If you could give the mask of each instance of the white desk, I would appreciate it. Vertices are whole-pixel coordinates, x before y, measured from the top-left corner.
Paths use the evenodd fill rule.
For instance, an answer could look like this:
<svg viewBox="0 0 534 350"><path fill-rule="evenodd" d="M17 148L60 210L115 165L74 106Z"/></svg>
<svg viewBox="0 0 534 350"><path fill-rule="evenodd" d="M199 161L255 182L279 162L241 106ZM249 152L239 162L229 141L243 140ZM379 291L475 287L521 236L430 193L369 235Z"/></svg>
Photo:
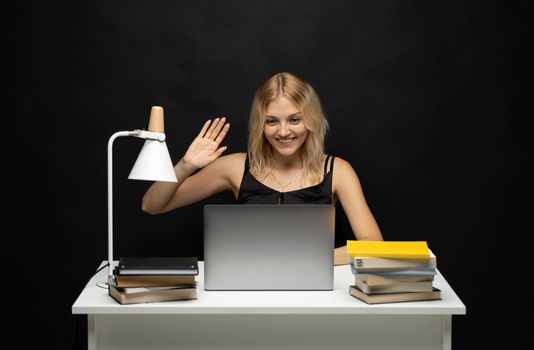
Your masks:
<svg viewBox="0 0 534 350"><path fill-rule="evenodd" d="M203 262L199 262L198 289L198 300L179 301L128 305L120 305L107 295L107 290L95 285L106 281L107 268L100 271L87 285L72 306L72 314L88 314L88 349L323 349L451 349L452 315L464 315L467 309L440 273L435 277L434 286L442 290L442 300L369 305L349 295L348 290L354 279L349 266L335 266L334 291L205 291L203 283Z"/></svg>

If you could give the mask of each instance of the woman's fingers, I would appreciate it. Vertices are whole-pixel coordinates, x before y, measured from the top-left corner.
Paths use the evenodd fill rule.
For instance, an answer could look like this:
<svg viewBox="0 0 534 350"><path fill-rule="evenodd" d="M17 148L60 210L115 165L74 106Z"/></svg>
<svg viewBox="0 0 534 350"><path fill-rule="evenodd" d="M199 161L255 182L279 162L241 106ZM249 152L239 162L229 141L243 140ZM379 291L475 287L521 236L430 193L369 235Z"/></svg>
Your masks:
<svg viewBox="0 0 534 350"><path fill-rule="evenodd" d="M224 137L228 129L229 124L226 123L226 118L225 117L221 118L215 118L213 121L211 120L206 121L199 134L198 137L203 138L209 138L216 141L220 142ZM221 139L221 130L225 131Z"/></svg>
<svg viewBox="0 0 534 350"><path fill-rule="evenodd" d="M216 118L210 127L206 135L206 137L207 137L213 140L215 139L224 125L226 118L222 117L224 118Z"/></svg>
<svg viewBox="0 0 534 350"><path fill-rule="evenodd" d="M226 123L223 128L221 132L220 132L215 140L216 143L219 144L220 144L226 135L230 127L230 124L228 123Z"/></svg>
<svg viewBox="0 0 534 350"><path fill-rule="evenodd" d="M199 136L203 138L211 138L211 135L216 127L220 120L220 118L216 118L212 121L213 120L208 120L204 126Z"/></svg>
<svg viewBox="0 0 534 350"><path fill-rule="evenodd" d="M211 136L215 128L219 122L220 120L219 118L215 118L211 124L209 128L204 137L209 138L211 138Z"/></svg>
<svg viewBox="0 0 534 350"><path fill-rule="evenodd" d="M227 148L227 146L224 146L219 148L212 154L210 161L211 159L212 163L215 159L219 158L222 154Z"/></svg>
<svg viewBox="0 0 534 350"><path fill-rule="evenodd" d="M206 133L207 130L211 122L211 120L208 120L204 125L201 130L199 134L198 133L198 137L199 137L203 138Z"/></svg>

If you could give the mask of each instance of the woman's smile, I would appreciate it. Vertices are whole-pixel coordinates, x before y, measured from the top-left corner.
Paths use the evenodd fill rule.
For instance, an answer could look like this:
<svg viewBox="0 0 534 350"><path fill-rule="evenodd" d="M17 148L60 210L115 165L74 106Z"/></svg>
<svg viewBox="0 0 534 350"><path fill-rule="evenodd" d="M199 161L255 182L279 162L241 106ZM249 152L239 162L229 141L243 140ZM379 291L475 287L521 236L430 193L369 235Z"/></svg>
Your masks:
<svg viewBox="0 0 534 350"><path fill-rule="evenodd" d="M277 141L283 146L288 146L292 145L293 141L297 138L294 137L292 138L276 138Z"/></svg>
<svg viewBox="0 0 534 350"><path fill-rule="evenodd" d="M264 135L273 148L275 150L282 155L287 156L294 155L301 147L306 138L308 131L303 121L299 109L285 96L281 95L270 102L267 108L264 130Z"/></svg>

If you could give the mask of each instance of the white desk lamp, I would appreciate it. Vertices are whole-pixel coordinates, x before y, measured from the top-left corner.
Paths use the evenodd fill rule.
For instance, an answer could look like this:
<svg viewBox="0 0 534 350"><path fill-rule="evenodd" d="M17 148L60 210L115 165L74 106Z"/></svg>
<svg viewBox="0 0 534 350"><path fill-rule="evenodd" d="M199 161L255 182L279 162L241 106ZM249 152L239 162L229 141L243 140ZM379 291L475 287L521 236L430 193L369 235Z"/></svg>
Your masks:
<svg viewBox="0 0 534 350"><path fill-rule="evenodd" d="M151 110L148 131L144 130L124 131L117 132L111 136L108 142L107 157L108 208L108 275L110 278L113 274L113 221L112 156L113 142L117 137L130 136L146 139L143 147L127 179L155 181L177 182L173 164L170 157L165 141L163 114L163 108L155 105Z"/></svg>

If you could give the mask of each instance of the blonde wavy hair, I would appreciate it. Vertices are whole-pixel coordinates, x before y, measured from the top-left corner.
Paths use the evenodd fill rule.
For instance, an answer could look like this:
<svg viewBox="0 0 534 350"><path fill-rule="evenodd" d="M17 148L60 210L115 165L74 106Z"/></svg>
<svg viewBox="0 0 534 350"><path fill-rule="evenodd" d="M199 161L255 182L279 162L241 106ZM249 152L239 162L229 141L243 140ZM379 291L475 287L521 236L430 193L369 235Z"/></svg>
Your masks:
<svg viewBox="0 0 534 350"><path fill-rule="evenodd" d="M273 166L272 147L264 135L264 126L268 104L273 100L281 95L292 101L301 113L302 120L308 131L307 137L301 148L301 156L304 178L313 182L320 181L323 173L322 160L324 153L324 141L328 126L318 95L308 82L292 73L282 72L270 76L261 84L254 95L249 120L248 152L250 171L254 176L261 178L265 177Z"/></svg>

